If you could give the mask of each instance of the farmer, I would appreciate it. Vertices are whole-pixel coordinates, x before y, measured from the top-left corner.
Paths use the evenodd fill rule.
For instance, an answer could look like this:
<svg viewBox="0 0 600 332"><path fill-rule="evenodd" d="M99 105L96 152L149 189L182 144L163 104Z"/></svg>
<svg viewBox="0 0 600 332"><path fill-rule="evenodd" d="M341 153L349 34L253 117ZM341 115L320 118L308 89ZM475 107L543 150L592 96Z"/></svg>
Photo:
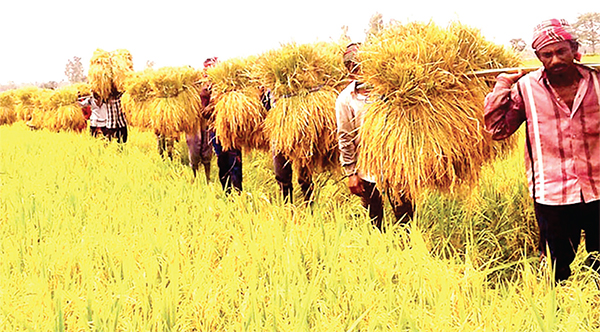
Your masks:
<svg viewBox="0 0 600 332"><path fill-rule="evenodd" d="M188 148L189 164L193 172L194 178L196 178L200 163L202 164L204 169L205 177L207 184L210 180L211 161L213 152L210 142L210 135L207 123L212 113L213 105L210 103L211 89L210 83L204 83L200 92L200 97L203 110L203 115L198 128L195 132L186 133L186 141ZM205 74L207 69L215 64L218 58L208 58L203 63Z"/></svg>
<svg viewBox="0 0 600 332"><path fill-rule="evenodd" d="M357 79L360 73L360 65L356 56L360 45L352 42L347 47L343 57L344 63L349 72L351 82L339 95L336 101L336 112L338 140L341 165L348 179L348 186L351 192L361 198L362 204L369 212L369 216L377 228L382 230L383 218L384 214L382 196L376 185L375 179L372 175L366 174L357 168L357 163L359 143L359 128L363 124L365 112L368 108L368 87ZM402 197L399 202L391 201L396 219L404 222L413 217L413 204L407 198Z"/></svg>
<svg viewBox="0 0 600 332"><path fill-rule="evenodd" d="M566 20L553 19L543 22L534 28L532 48L544 67L525 75L521 72L514 74L499 74L493 91L485 98L485 125L495 140L503 139L514 133L522 123L526 122L526 148L525 159L530 191L533 198L535 214L540 232L539 249L544 261L547 247L555 265L555 277L557 281L567 279L571 273L570 265L573 261L579 244L582 230L584 231L586 248L590 254L589 263L598 271L598 264L593 253L599 251L600 194L600 74L596 71L579 64L578 44Z"/></svg>
<svg viewBox="0 0 600 332"><path fill-rule="evenodd" d="M128 135L126 118L122 108L120 99L123 93L118 91L116 87L113 85L112 93L107 100L103 100L102 103L106 105L107 112L106 123L106 135L109 140L116 139L118 143L126 143L127 141Z"/></svg>
<svg viewBox="0 0 600 332"><path fill-rule="evenodd" d="M221 144L213 131L207 129L210 141L217 156L217 163L219 170L219 179L224 190L228 195L234 189L238 191L242 191L242 154L240 150L235 148L224 150ZM210 100L211 96L211 86L209 82L202 90L200 95L204 109L205 109L204 113L210 123L212 122L213 112L214 108ZM216 57L206 59L204 63L204 68L205 70L217 64L218 59Z"/></svg>
<svg viewBox="0 0 600 332"><path fill-rule="evenodd" d="M96 137L100 134L104 136L106 135L106 131L107 111L106 105L102 103L99 96L95 93L93 93L92 96L84 97L79 98L80 105L84 108L89 107L90 111L89 122L90 120L90 132L91 136Z"/></svg>

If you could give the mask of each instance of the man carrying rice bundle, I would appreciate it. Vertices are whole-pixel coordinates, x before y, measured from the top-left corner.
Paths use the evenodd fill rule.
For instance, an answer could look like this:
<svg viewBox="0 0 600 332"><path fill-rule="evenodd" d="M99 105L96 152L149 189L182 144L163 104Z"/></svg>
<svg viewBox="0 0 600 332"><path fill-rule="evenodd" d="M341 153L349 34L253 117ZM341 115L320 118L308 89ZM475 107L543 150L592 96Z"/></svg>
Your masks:
<svg viewBox="0 0 600 332"><path fill-rule="evenodd" d="M359 53L361 73L360 80L373 88L370 94L372 101L360 127L360 145L357 164L360 171L376 176L377 187L391 196L397 202L407 199L416 203L426 191L432 190L445 193L458 193L468 186L476 185L483 164L497 156L504 146L493 141L490 134L483 129L483 101L489 88L484 80L465 76L467 72L494 67L508 67L518 65L518 56L502 47L486 41L478 30L454 23L445 28L439 27L433 23L414 23L403 24L391 23L378 33L371 36L360 47Z"/></svg>
<svg viewBox="0 0 600 332"><path fill-rule="evenodd" d="M339 95L336 102L337 129L341 164L348 178L348 186L351 192L361 198L362 205L367 209L374 224L379 230L383 230L383 217L384 213L381 192L377 189L375 178L357 168L358 151L360 143L359 129L363 122L365 113L369 105L368 89L365 84L357 80L360 70L360 64L356 58L359 44L351 43L347 47L343 57L344 64L350 73L351 82ZM404 196L399 199L391 201L396 219L404 222L413 217L413 203Z"/></svg>
<svg viewBox="0 0 600 332"><path fill-rule="evenodd" d="M526 75L521 72L514 74L499 74L493 92L487 95L485 102L485 124L495 140L510 137L525 121L526 125L526 153L525 158L530 191L534 202L535 213L540 232L539 249L544 260L547 247L555 265L555 280L566 280L571 274L570 265L575 257L583 230L585 234L586 250L591 254L589 262L598 271L600 267L598 263L600 208L600 73L574 61L580 59L578 44L567 21L553 18L535 26L532 46L543 67Z"/></svg>
<svg viewBox="0 0 600 332"><path fill-rule="evenodd" d="M94 53L90 61L90 66L88 75L92 91L100 97L100 103L106 105L107 116L106 117L106 136L109 140L116 139L118 143L126 143L128 138L127 123L121 102L121 98L125 90L125 81L128 74L133 71L133 64L131 54L126 50L121 49L111 52L107 52L98 48Z"/></svg>

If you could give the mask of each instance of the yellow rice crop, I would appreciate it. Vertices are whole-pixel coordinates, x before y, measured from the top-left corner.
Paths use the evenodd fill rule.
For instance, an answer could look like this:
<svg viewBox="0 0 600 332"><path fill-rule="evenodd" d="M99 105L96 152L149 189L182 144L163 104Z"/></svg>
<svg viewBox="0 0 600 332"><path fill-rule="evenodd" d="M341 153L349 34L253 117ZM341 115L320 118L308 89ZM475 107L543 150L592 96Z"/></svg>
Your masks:
<svg viewBox="0 0 600 332"><path fill-rule="evenodd" d="M15 109L17 116L18 120L22 120L26 121L30 119L34 112L34 110L41 108L41 89L36 87L30 86L32 87L25 87L18 89L14 91L14 96L16 104Z"/></svg>
<svg viewBox="0 0 600 332"><path fill-rule="evenodd" d="M262 129L264 120L267 112L261 103L258 89L248 89L244 91L231 91L221 95L216 99L215 108L215 118L213 126L221 144L225 150L232 148L240 149L245 148L260 149L264 150L268 149L268 141Z"/></svg>
<svg viewBox="0 0 600 332"><path fill-rule="evenodd" d="M150 102L153 97L152 89L150 85L150 76L154 74L152 69L147 69L143 71L133 73L128 77L124 93L121 98L121 102L126 116L129 123L133 126L145 129L151 128L151 119L152 115L150 106Z"/></svg>
<svg viewBox="0 0 600 332"><path fill-rule="evenodd" d="M265 121L265 130L273 150L286 156L293 162L295 167L317 167L328 166L332 160L336 160L337 144L335 111L334 110L337 93L332 88L324 88L318 91L278 99L274 106L269 112Z"/></svg>
<svg viewBox="0 0 600 332"><path fill-rule="evenodd" d="M272 90L276 101L265 121L265 130L270 142L273 152L283 154L293 162L295 167L303 167L313 168L328 164L332 160L336 160L337 151L335 109L335 100L342 82L347 74L342 62L342 47L325 43L301 44L290 43L261 55L255 67L256 74L261 82L261 85Z"/></svg>
<svg viewBox="0 0 600 332"><path fill-rule="evenodd" d="M268 141L262 129L267 112L261 101L261 93L258 87L258 82L251 72L252 65L255 61L254 57L236 58L221 62L207 71L208 78L212 85L212 91L211 98L214 102L214 114L210 117L214 118L214 123L211 124L224 149L236 148L263 149L268 149Z"/></svg>
<svg viewBox="0 0 600 332"><path fill-rule="evenodd" d="M98 48L94 53L90 61L90 65L88 73L88 79L91 85L91 89L103 99L108 99L114 87L122 93L125 89L125 82L128 74L133 71L133 64L132 57L129 51L122 49L117 50L112 52L108 52Z"/></svg>
<svg viewBox="0 0 600 332"><path fill-rule="evenodd" d="M201 72L190 67L163 67L153 73L149 78L149 82L152 93L152 97L149 103L151 117L151 126L156 133L162 134L168 136L173 136L183 132L195 132L201 124L202 118L201 114L202 108L199 92L200 87L199 83L202 77Z"/></svg>
<svg viewBox="0 0 600 332"><path fill-rule="evenodd" d="M77 101L77 96L78 90L77 86L70 85L53 91L43 102L47 117L44 120L43 126L50 130L58 132L65 130L80 131L86 127L87 123L84 117L80 106Z"/></svg>
<svg viewBox="0 0 600 332"><path fill-rule="evenodd" d="M17 121L17 116L14 108L15 108L14 92L9 90L10 91L0 92L0 125L9 124L9 125Z"/></svg>
<svg viewBox="0 0 600 332"><path fill-rule="evenodd" d="M490 136L484 131L483 116L483 100L489 88L483 80L465 77L466 71L500 67L512 67L518 65L518 58L501 47L485 41L477 30L455 23L444 29L433 24L412 23L405 25L393 24L367 41L359 53L363 74L362 80L373 86L373 96L380 96L368 109L361 132L361 146L359 154L359 167L379 178L379 184L396 196L401 194L415 196L426 187L452 191L458 184L471 184L476 180L482 164L494 157L500 146L493 143Z"/></svg>

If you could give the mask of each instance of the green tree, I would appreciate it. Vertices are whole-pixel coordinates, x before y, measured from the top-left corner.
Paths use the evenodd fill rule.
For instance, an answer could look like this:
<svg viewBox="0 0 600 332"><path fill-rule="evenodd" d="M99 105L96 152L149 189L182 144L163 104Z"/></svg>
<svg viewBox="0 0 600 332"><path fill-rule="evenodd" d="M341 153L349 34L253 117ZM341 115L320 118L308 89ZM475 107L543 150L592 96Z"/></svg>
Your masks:
<svg viewBox="0 0 600 332"><path fill-rule="evenodd" d="M83 82L87 79L86 78L84 73L84 69L80 57L75 56L73 59L69 59L66 65L65 70L65 74L68 79L70 83Z"/></svg>
<svg viewBox="0 0 600 332"><path fill-rule="evenodd" d="M596 53L596 47L600 42L600 13L592 12L588 12L590 13L585 13L578 16L577 20L573 26L576 30L577 35L580 43L585 46L591 46L591 53Z"/></svg>

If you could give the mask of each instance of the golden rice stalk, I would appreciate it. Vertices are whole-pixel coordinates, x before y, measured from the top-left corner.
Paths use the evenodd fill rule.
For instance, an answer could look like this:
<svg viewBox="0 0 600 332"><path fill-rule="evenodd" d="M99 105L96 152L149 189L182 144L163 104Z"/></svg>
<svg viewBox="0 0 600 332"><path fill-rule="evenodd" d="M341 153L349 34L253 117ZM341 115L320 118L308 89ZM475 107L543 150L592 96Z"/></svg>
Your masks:
<svg viewBox="0 0 600 332"><path fill-rule="evenodd" d="M264 125L264 130L269 139L273 152L282 154L292 161L295 167L307 167L311 169L328 166L331 160L336 160L337 145L335 109L336 91L331 88L324 88L317 91L278 99L274 106L267 115Z"/></svg>
<svg viewBox="0 0 600 332"><path fill-rule="evenodd" d="M108 52L98 48L94 53L90 61L90 65L88 73L88 79L90 83L92 91L98 94L101 99L108 99L114 87L119 93L125 91L127 77L133 70L133 62L131 54L128 50L123 49L119 49L112 52Z"/></svg>
<svg viewBox="0 0 600 332"><path fill-rule="evenodd" d="M43 100L43 104L46 111L44 113L42 126L52 131L58 132L66 130L79 131L83 130L87 126L87 122L84 117L80 106L77 101L78 95L78 86L73 85L69 85L53 91Z"/></svg>
<svg viewBox="0 0 600 332"><path fill-rule="evenodd" d="M91 96L92 94L91 86L89 83L85 82L77 82L70 85L76 90L78 95L81 96Z"/></svg>
<svg viewBox="0 0 600 332"><path fill-rule="evenodd" d="M153 74L154 70L150 69L139 72L134 72L130 75L129 75L125 85L125 91L121 98L121 101L128 123L135 127L143 129L151 129L151 123L152 111L150 107L150 103L153 97L152 88L150 84L150 78Z"/></svg>
<svg viewBox="0 0 600 332"><path fill-rule="evenodd" d="M199 95L199 82L202 77L202 73L190 67L164 67L156 71L151 75L149 83L152 90L152 100L150 101L151 117L151 126L156 133L168 136L175 136L182 132L195 132L199 127L202 120L201 113L202 107Z"/></svg>
<svg viewBox="0 0 600 332"><path fill-rule="evenodd" d="M131 54L128 50L124 49L117 49L111 53L111 60L113 76L114 83L117 90L121 92L125 91L127 76L133 72L133 59Z"/></svg>
<svg viewBox="0 0 600 332"><path fill-rule="evenodd" d="M347 75L342 60L342 48L332 46L326 43L303 44L289 43L278 49L261 54L252 70L259 79L261 85L272 90L277 97L289 96L313 90L322 87L329 87L338 88L341 82Z"/></svg>
<svg viewBox="0 0 600 332"><path fill-rule="evenodd" d="M483 39L478 31L455 23L444 29L433 24L411 23L406 25L391 25L368 40L361 48L359 56L363 73L361 80L373 86L373 96L380 96L369 108L360 131L361 139L358 164L360 168L379 178L378 185L387 190L395 197L405 195L415 198L425 187L452 192L459 185L476 183L481 165L495 157L501 145L492 142L490 135L485 132L483 118L483 100L489 88L483 80L463 75L468 71L504 66L512 67L519 63L517 56ZM502 145L509 148L515 144L509 142Z"/></svg>
<svg viewBox="0 0 600 332"><path fill-rule="evenodd" d="M257 87L258 85L257 79L253 75L251 70L252 65L255 61L256 57L249 57L245 58L235 58L217 63L214 67L208 68L207 73L208 78L212 85L212 93L221 94L233 91L237 91L246 89L250 87Z"/></svg>
<svg viewBox="0 0 600 332"><path fill-rule="evenodd" d="M30 119L32 114L36 108L42 107L40 101L41 95L40 88L30 86L32 87L25 87L14 90L15 110L18 120L26 121Z"/></svg>
<svg viewBox="0 0 600 332"><path fill-rule="evenodd" d="M218 95L214 108L215 115L214 128L216 134L224 149L236 148L240 149L244 148L268 150L268 141L262 129L267 112L261 103L259 90L255 88L249 88L243 91L231 91Z"/></svg>
<svg viewBox="0 0 600 332"><path fill-rule="evenodd" d="M113 89L113 76L111 60L111 53L100 49L96 49L90 61L90 64L88 72L88 80L90 83L92 91L99 95L101 99L108 99Z"/></svg>
<svg viewBox="0 0 600 332"><path fill-rule="evenodd" d="M261 91L258 86L259 82L251 71L252 64L256 62L256 57L236 58L221 62L207 70L208 79L212 85L212 91L211 98L214 102L214 108L212 116L214 120L213 127L224 149L237 148L260 149L264 150L268 149L268 142L262 130L262 124L266 116L266 110L261 101Z"/></svg>
<svg viewBox="0 0 600 332"><path fill-rule="evenodd" d="M17 121L17 115L15 111L15 106L14 93L15 92L11 91L0 92L0 125L8 124L9 125Z"/></svg>

